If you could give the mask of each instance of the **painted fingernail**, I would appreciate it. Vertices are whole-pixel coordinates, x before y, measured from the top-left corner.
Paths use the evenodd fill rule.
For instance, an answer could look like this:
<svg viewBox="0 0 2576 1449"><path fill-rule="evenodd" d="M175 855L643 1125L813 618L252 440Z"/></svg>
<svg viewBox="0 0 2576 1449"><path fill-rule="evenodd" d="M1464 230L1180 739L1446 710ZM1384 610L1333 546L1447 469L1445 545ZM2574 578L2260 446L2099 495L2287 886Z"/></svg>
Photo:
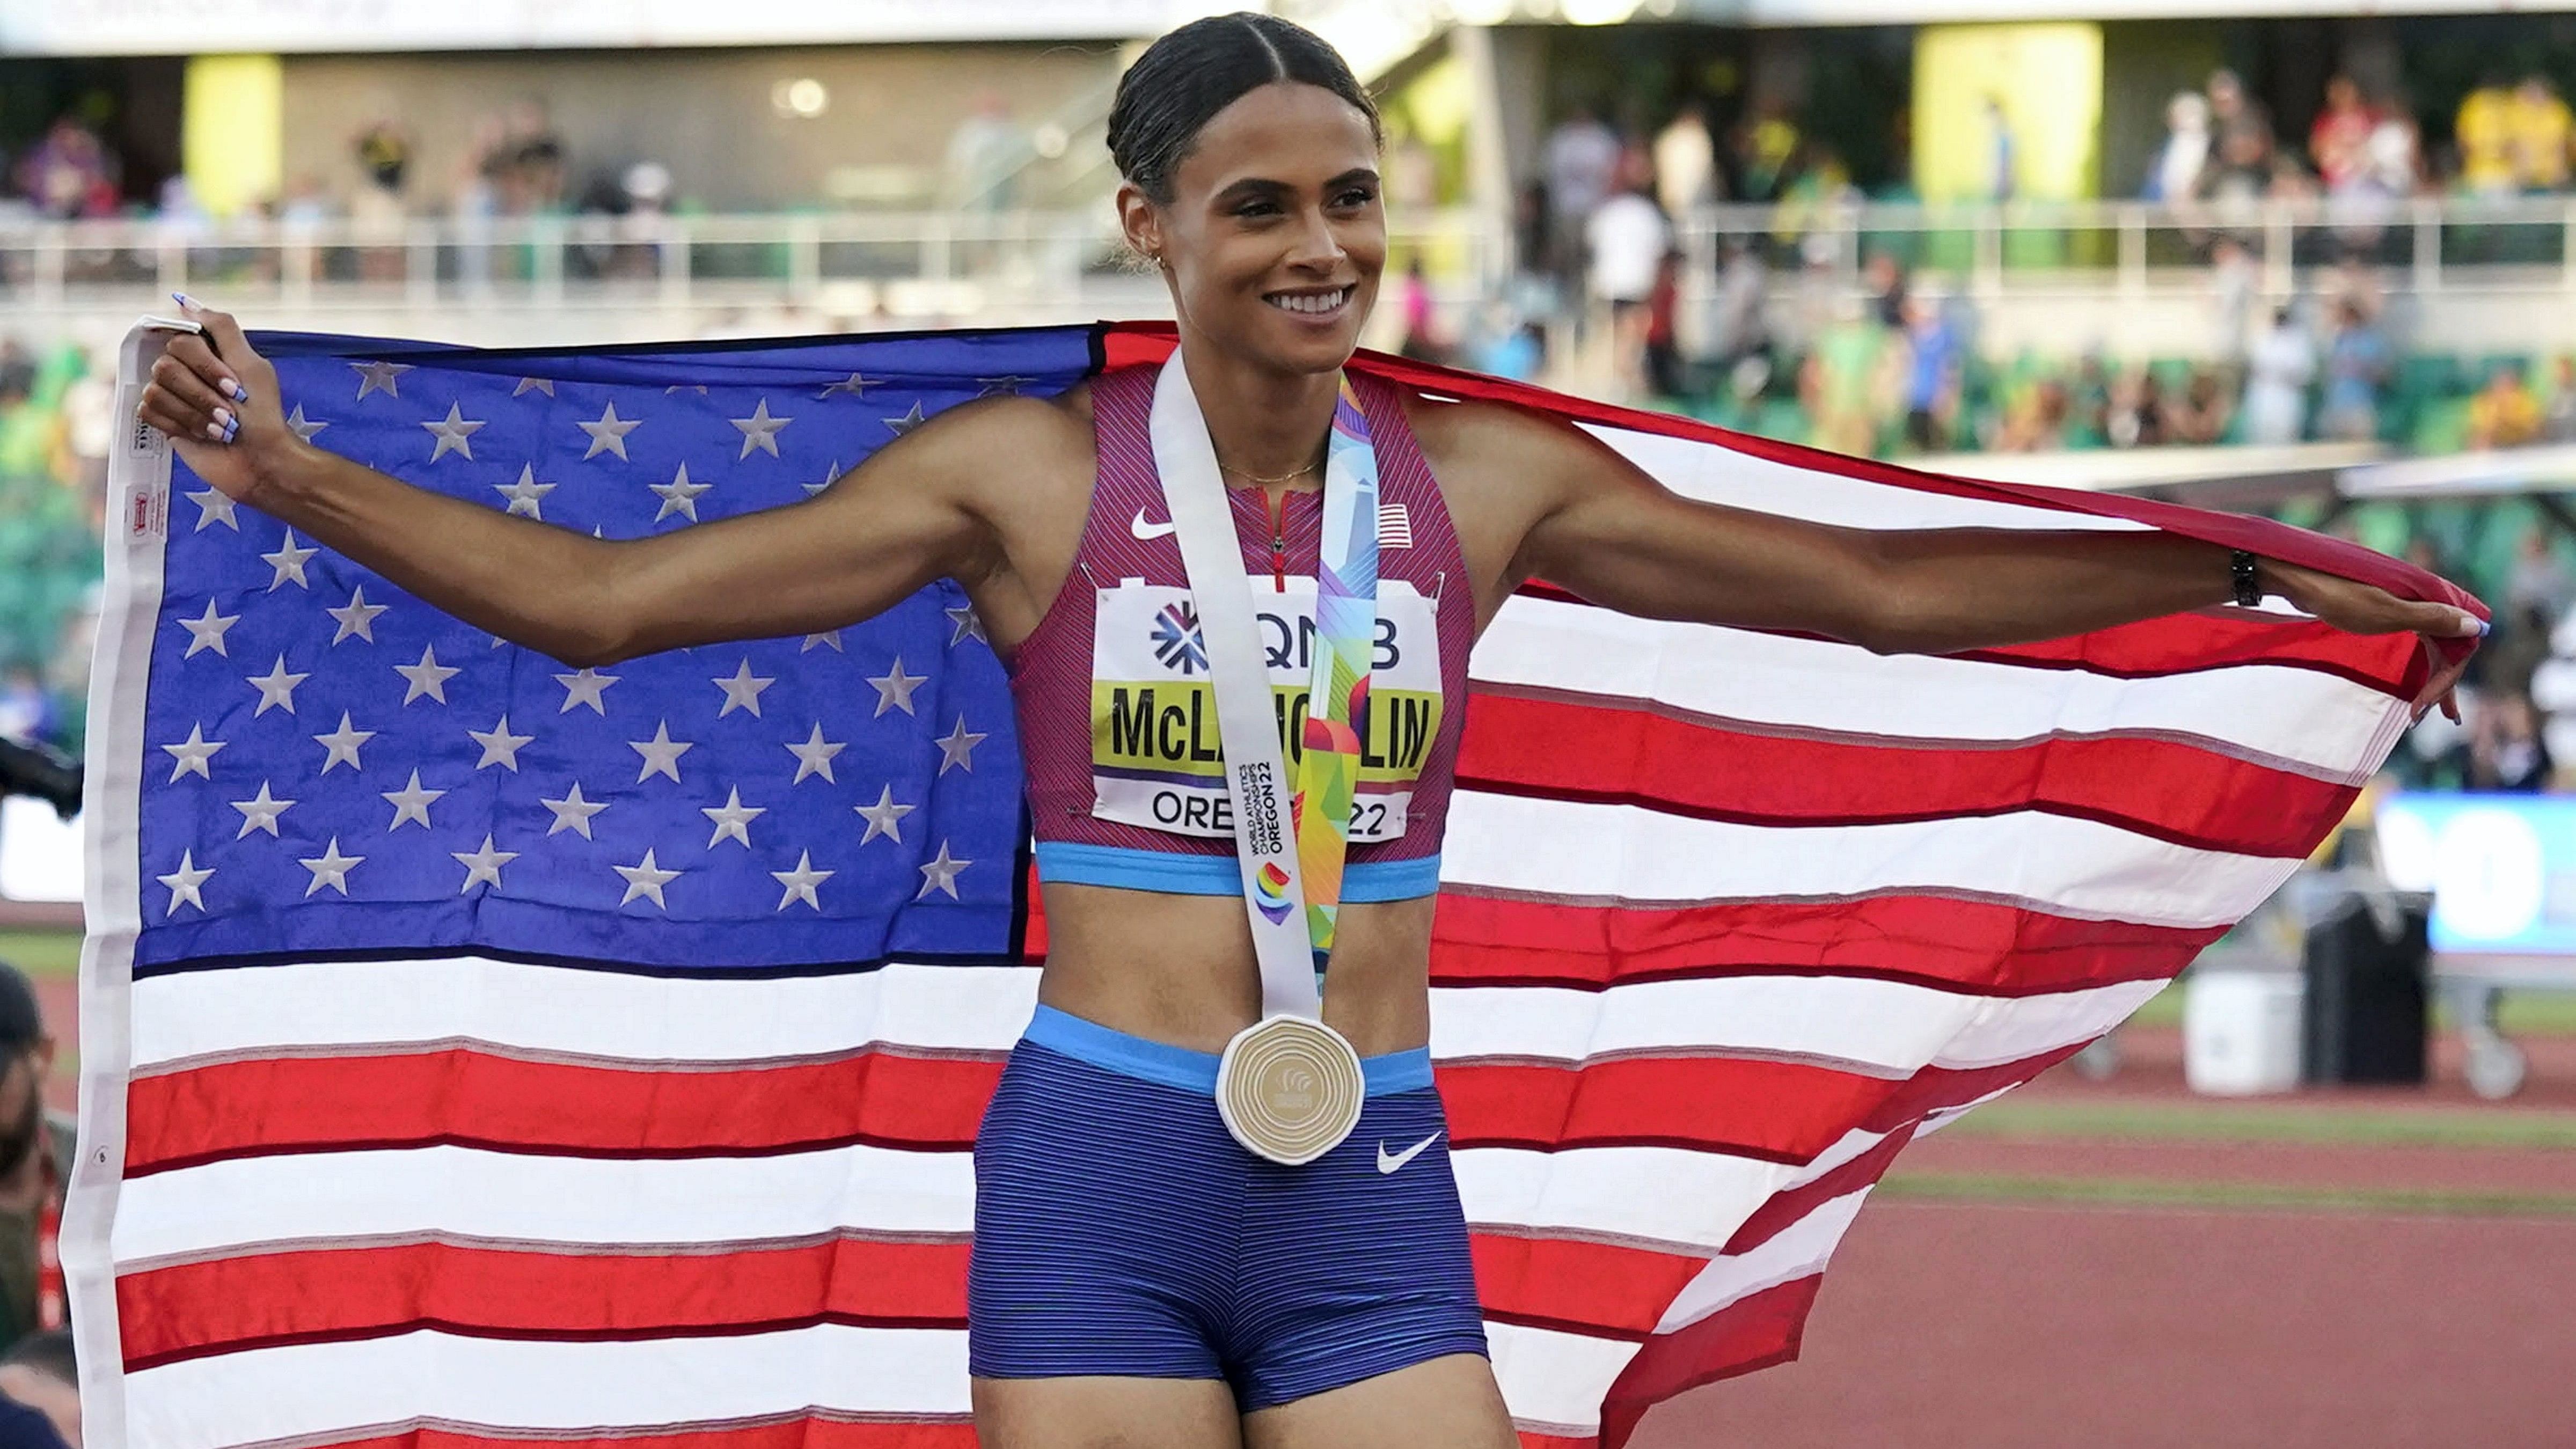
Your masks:
<svg viewBox="0 0 2576 1449"><path fill-rule="evenodd" d="M248 393L237 380L227 377L221 380L221 388L225 393L236 401L246 403L249 399Z"/></svg>
<svg viewBox="0 0 2576 1449"><path fill-rule="evenodd" d="M201 310L200 304L184 292L175 291L170 294L175 302L184 309L192 312Z"/></svg>
<svg viewBox="0 0 2576 1449"><path fill-rule="evenodd" d="M238 436L239 424L237 420L225 425L223 432L223 440L228 443L232 441Z"/></svg>
<svg viewBox="0 0 2576 1449"><path fill-rule="evenodd" d="M237 426L237 419L230 409L220 406L213 409L211 416L228 431Z"/></svg>
<svg viewBox="0 0 2576 1449"><path fill-rule="evenodd" d="M226 436L224 427L220 423L209 421L204 428L208 437L217 441L224 441Z"/></svg>

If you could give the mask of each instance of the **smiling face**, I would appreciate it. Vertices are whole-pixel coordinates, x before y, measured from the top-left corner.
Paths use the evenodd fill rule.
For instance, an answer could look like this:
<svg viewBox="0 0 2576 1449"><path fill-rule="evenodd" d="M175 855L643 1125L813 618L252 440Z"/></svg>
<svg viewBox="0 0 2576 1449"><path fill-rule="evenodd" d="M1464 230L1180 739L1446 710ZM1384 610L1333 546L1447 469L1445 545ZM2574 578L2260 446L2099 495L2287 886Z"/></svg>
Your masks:
<svg viewBox="0 0 2576 1449"><path fill-rule="evenodd" d="M1188 156L1174 169L1170 202L1158 204L1133 185L1121 187L1118 200L1128 241L1164 268L1184 330L1230 355L1272 370L1306 375L1337 370L1357 347L1359 330L1376 298L1386 247L1375 140L1366 115L1320 86L1284 81L1260 86L1223 108L1202 127Z"/></svg>

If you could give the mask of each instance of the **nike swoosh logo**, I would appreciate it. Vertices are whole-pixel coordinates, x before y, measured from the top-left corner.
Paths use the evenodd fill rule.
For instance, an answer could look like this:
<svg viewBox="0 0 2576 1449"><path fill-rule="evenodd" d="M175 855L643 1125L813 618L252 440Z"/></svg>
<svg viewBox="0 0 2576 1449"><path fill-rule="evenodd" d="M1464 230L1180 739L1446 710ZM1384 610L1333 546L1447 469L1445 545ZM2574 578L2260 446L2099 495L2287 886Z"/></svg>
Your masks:
<svg viewBox="0 0 2576 1449"><path fill-rule="evenodd" d="M1389 1154L1383 1140L1378 1144L1377 1157L1377 1170L1382 1174L1393 1174L1402 1168L1438 1140L1442 1133L1436 1132L1398 1154Z"/></svg>
<svg viewBox="0 0 2576 1449"><path fill-rule="evenodd" d="M1131 533L1136 539L1148 541L1173 534L1176 530L1176 524L1168 520L1158 523L1149 522L1144 511L1141 507L1131 523Z"/></svg>

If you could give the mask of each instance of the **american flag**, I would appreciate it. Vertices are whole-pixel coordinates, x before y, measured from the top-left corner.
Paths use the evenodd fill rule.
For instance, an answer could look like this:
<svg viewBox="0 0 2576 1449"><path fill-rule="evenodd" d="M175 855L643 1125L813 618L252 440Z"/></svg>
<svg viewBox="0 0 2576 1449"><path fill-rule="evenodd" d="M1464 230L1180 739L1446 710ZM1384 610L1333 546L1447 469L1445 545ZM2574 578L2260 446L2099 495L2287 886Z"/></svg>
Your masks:
<svg viewBox="0 0 2576 1449"><path fill-rule="evenodd" d="M1032 1004L1040 956L1008 688L963 594L944 582L861 626L574 669L493 639L204 486L141 429L114 460L116 540L93 707L82 1146L63 1245L95 1441L149 1448L615 1445L678 1449L968 1445L964 1294L976 1121ZM2335 821L2401 731L2425 667L2411 638L2354 638L2281 612L2216 609L2052 643L1939 658L1881 658L1837 642L1627 619L1541 585L1512 600L1479 648L1435 934L1433 1043L1499 1379L1528 1445L1618 1445L1655 1401L1792 1355L1832 1247L1903 1144L2069 1055L2117 1023L2272 890ZM340 337L264 336L296 423L322 444L401 478L564 527L628 538L797 501L941 408L997 390L1045 394L1169 350L1168 329L1099 327L514 354ZM2455 589L2375 555L2256 522L2142 503L1933 478L1373 356L1358 364L1436 397L1487 396L1557 412L1690 496L1862 527L2171 528L2460 603ZM155 342L138 331L123 357L128 409Z"/></svg>

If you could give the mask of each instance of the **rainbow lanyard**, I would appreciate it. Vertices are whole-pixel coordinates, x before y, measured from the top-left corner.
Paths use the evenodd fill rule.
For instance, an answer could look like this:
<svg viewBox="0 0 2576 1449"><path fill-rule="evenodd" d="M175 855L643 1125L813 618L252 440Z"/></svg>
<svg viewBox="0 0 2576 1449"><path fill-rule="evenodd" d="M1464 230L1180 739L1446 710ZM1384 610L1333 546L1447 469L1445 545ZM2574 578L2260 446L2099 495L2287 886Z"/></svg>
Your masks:
<svg viewBox="0 0 2576 1449"><path fill-rule="evenodd" d="M1349 829L1359 775L1376 631L1379 538L1378 465L1367 421L1348 375L1343 377L1328 440L1317 582L1315 647L1292 807L1297 855L1316 970L1323 970L1335 940Z"/></svg>

